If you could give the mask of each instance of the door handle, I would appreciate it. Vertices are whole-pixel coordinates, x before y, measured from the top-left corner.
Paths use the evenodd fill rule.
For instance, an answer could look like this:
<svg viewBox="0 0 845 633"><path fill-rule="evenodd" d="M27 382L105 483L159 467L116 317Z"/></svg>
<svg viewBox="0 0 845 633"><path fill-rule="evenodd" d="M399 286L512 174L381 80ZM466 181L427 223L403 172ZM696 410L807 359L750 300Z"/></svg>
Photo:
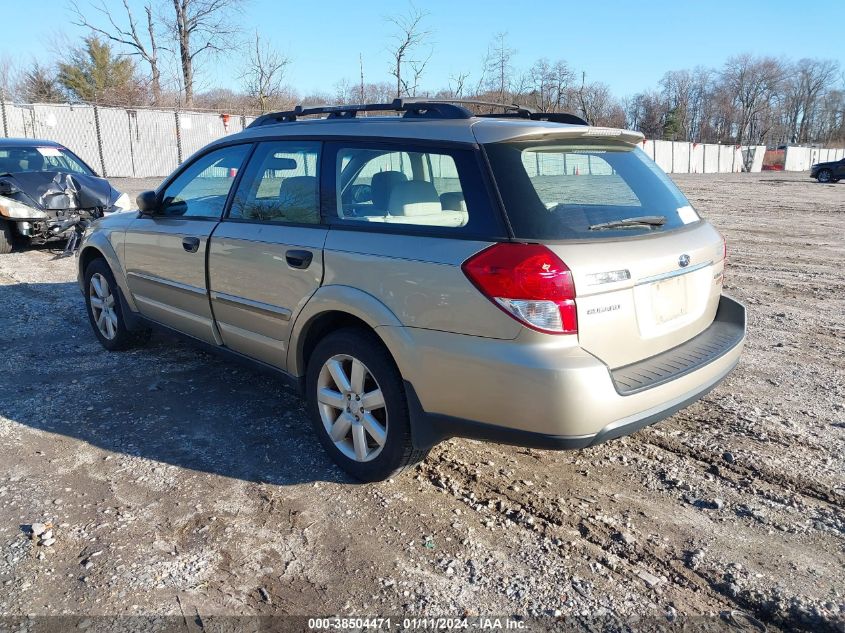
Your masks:
<svg viewBox="0 0 845 633"><path fill-rule="evenodd" d="M312 261L313 257L313 253L306 250L288 250L286 253L286 261L290 267L298 269L307 269Z"/></svg>
<svg viewBox="0 0 845 633"><path fill-rule="evenodd" d="M187 252L191 253L195 253L198 251L200 244L200 239L197 237L183 237L182 242L183 249Z"/></svg>

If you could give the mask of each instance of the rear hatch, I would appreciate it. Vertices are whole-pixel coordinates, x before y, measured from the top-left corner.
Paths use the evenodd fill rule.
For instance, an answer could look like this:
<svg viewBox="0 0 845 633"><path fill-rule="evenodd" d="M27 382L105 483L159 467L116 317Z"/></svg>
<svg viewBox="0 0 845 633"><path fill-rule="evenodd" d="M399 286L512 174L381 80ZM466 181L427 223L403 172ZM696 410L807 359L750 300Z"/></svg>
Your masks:
<svg viewBox="0 0 845 633"><path fill-rule="evenodd" d="M485 146L516 239L541 243L554 252L570 269L575 287L579 345L615 369L674 348L706 329L714 320L721 293L725 244L716 229L701 220L680 191L654 163L632 144L610 139L545 139L494 142Z"/></svg>

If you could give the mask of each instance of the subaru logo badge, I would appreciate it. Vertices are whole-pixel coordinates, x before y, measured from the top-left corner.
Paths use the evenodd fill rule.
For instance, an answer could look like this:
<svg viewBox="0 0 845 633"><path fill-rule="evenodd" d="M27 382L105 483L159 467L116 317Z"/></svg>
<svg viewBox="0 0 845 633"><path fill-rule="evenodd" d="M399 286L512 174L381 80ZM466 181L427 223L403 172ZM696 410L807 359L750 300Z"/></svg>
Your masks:
<svg viewBox="0 0 845 633"><path fill-rule="evenodd" d="M678 262L680 267L683 268L688 266L690 262L690 256L687 254L682 254L679 258Z"/></svg>

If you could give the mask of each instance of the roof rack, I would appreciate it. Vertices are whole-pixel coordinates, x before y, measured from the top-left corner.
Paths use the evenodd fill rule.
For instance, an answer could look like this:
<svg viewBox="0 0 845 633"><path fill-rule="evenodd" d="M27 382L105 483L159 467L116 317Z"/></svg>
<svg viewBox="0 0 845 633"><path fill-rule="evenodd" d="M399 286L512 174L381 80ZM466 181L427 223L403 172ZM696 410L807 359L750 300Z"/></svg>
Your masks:
<svg viewBox="0 0 845 633"><path fill-rule="evenodd" d="M256 118L248 127L257 127L269 124L295 121L300 117L312 115L327 115L327 119L345 119L356 118L359 112L404 112L405 118L469 119L473 114L461 106L441 101L430 101L410 99L396 99L389 103L356 104L331 106L327 105L310 107L296 106L293 110L269 113Z"/></svg>
<svg viewBox="0 0 845 633"><path fill-rule="evenodd" d="M298 105L293 110L268 113L257 118L247 127L251 128L276 123L293 122L304 116L327 115L327 119L352 119L362 112L404 112L403 118L467 119L476 116L487 118L515 118L581 125L589 125L584 119L569 113L560 113L538 112L530 108L513 104L504 104L477 100L408 98L410 99L396 99L389 103L380 103L305 107ZM477 106L503 109L503 113L490 113L474 114L463 106Z"/></svg>

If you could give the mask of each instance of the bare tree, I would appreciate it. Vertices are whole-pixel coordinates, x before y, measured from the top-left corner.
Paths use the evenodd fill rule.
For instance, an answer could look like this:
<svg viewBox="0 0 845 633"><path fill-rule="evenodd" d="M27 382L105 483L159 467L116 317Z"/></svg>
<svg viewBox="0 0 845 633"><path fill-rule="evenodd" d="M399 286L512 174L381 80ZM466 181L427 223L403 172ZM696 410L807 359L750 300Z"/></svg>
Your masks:
<svg viewBox="0 0 845 633"><path fill-rule="evenodd" d="M624 127L626 122L626 113L621 104L614 98L606 84L599 82L585 83L586 73L582 73L582 84L577 90L573 90L582 117L591 125L615 127Z"/></svg>
<svg viewBox="0 0 845 633"><path fill-rule="evenodd" d="M172 26L177 42L184 94L185 106L191 106L193 101L197 60L202 56L211 53L219 53L225 50L240 30L234 18L241 7L243 0L173 0L174 14L172 18Z"/></svg>
<svg viewBox="0 0 845 633"><path fill-rule="evenodd" d="M786 81L785 98L788 121L789 140L801 143L809 142L818 111L822 96L834 86L839 72L839 64L833 60L818 60L805 58L798 61L794 66Z"/></svg>
<svg viewBox="0 0 845 633"><path fill-rule="evenodd" d="M626 125L632 129L640 130L648 139L663 138L663 130L666 111L665 103L657 92L651 91L637 94L628 101L626 108L627 121Z"/></svg>
<svg viewBox="0 0 845 633"><path fill-rule="evenodd" d="M498 102L507 103L511 86L513 69L511 63L512 58L516 51L507 45L507 32L501 32L496 34L489 48L485 63L485 74L489 79L489 88L498 92Z"/></svg>
<svg viewBox="0 0 845 633"><path fill-rule="evenodd" d="M247 94L254 99L261 112L267 112L268 103L278 95L281 90L285 70L290 63L290 59L279 52L268 44L261 41L259 33L256 31L252 48L248 59L246 72L243 77Z"/></svg>
<svg viewBox="0 0 845 633"><path fill-rule="evenodd" d="M470 75L468 72L459 72L456 74L450 75L448 92L450 98L462 99L465 87Z"/></svg>
<svg viewBox="0 0 845 633"><path fill-rule="evenodd" d="M548 112L559 111L563 109L567 100L567 93L574 78L574 74L565 61L561 60L552 64L545 57L536 62L528 71L528 75L530 82L530 92L528 96L528 105L542 112Z"/></svg>
<svg viewBox="0 0 845 633"><path fill-rule="evenodd" d="M104 28L91 23L75 1L71 2L71 9L77 18L74 23L125 47L130 50L130 55L138 56L146 62L150 70L150 84L153 95L153 104L160 104L162 95L159 47L156 38L156 24L153 14L152 1L147 1L143 6L145 16L144 23L140 29L128 0L122 0L125 22L117 18L104 0L96 4L92 2L90 6L95 11L103 15L110 27ZM145 30L141 36L141 28Z"/></svg>
<svg viewBox="0 0 845 633"><path fill-rule="evenodd" d="M420 79L431 56L431 49L423 59L417 57L431 35L431 31L425 30L422 23L429 14L419 10L411 3L407 14L390 16L386 19L395 26L396 32L392 38L396 45L390 50L392 62L389 73L396 79L396 97L400 98L404 92L408 97L416 94ZM411 81L407 80L404 73L409 65L411 69Z"/></svg>
<svg viewBox="0 0 845 633"><path fill-rule="evenodd" d="M7 100L13 97L16 91L16 85L20 79L17 66L11 57L4 54L0 58L0 98Z"/></svg>
<svg viewBox="0 0 845 633"><path fill-rule="evenodd" d="M739 116L737 127L736 142L741 145L749 139L756 143L763 138L760 130L754 128L762 122L762 115L772 106L772 100L780 88L785 75L784 64L778 60L770 57L757 58L749 54L743 54L731 58L725 63L721 76L723 84L738 106Z"/></svg>

